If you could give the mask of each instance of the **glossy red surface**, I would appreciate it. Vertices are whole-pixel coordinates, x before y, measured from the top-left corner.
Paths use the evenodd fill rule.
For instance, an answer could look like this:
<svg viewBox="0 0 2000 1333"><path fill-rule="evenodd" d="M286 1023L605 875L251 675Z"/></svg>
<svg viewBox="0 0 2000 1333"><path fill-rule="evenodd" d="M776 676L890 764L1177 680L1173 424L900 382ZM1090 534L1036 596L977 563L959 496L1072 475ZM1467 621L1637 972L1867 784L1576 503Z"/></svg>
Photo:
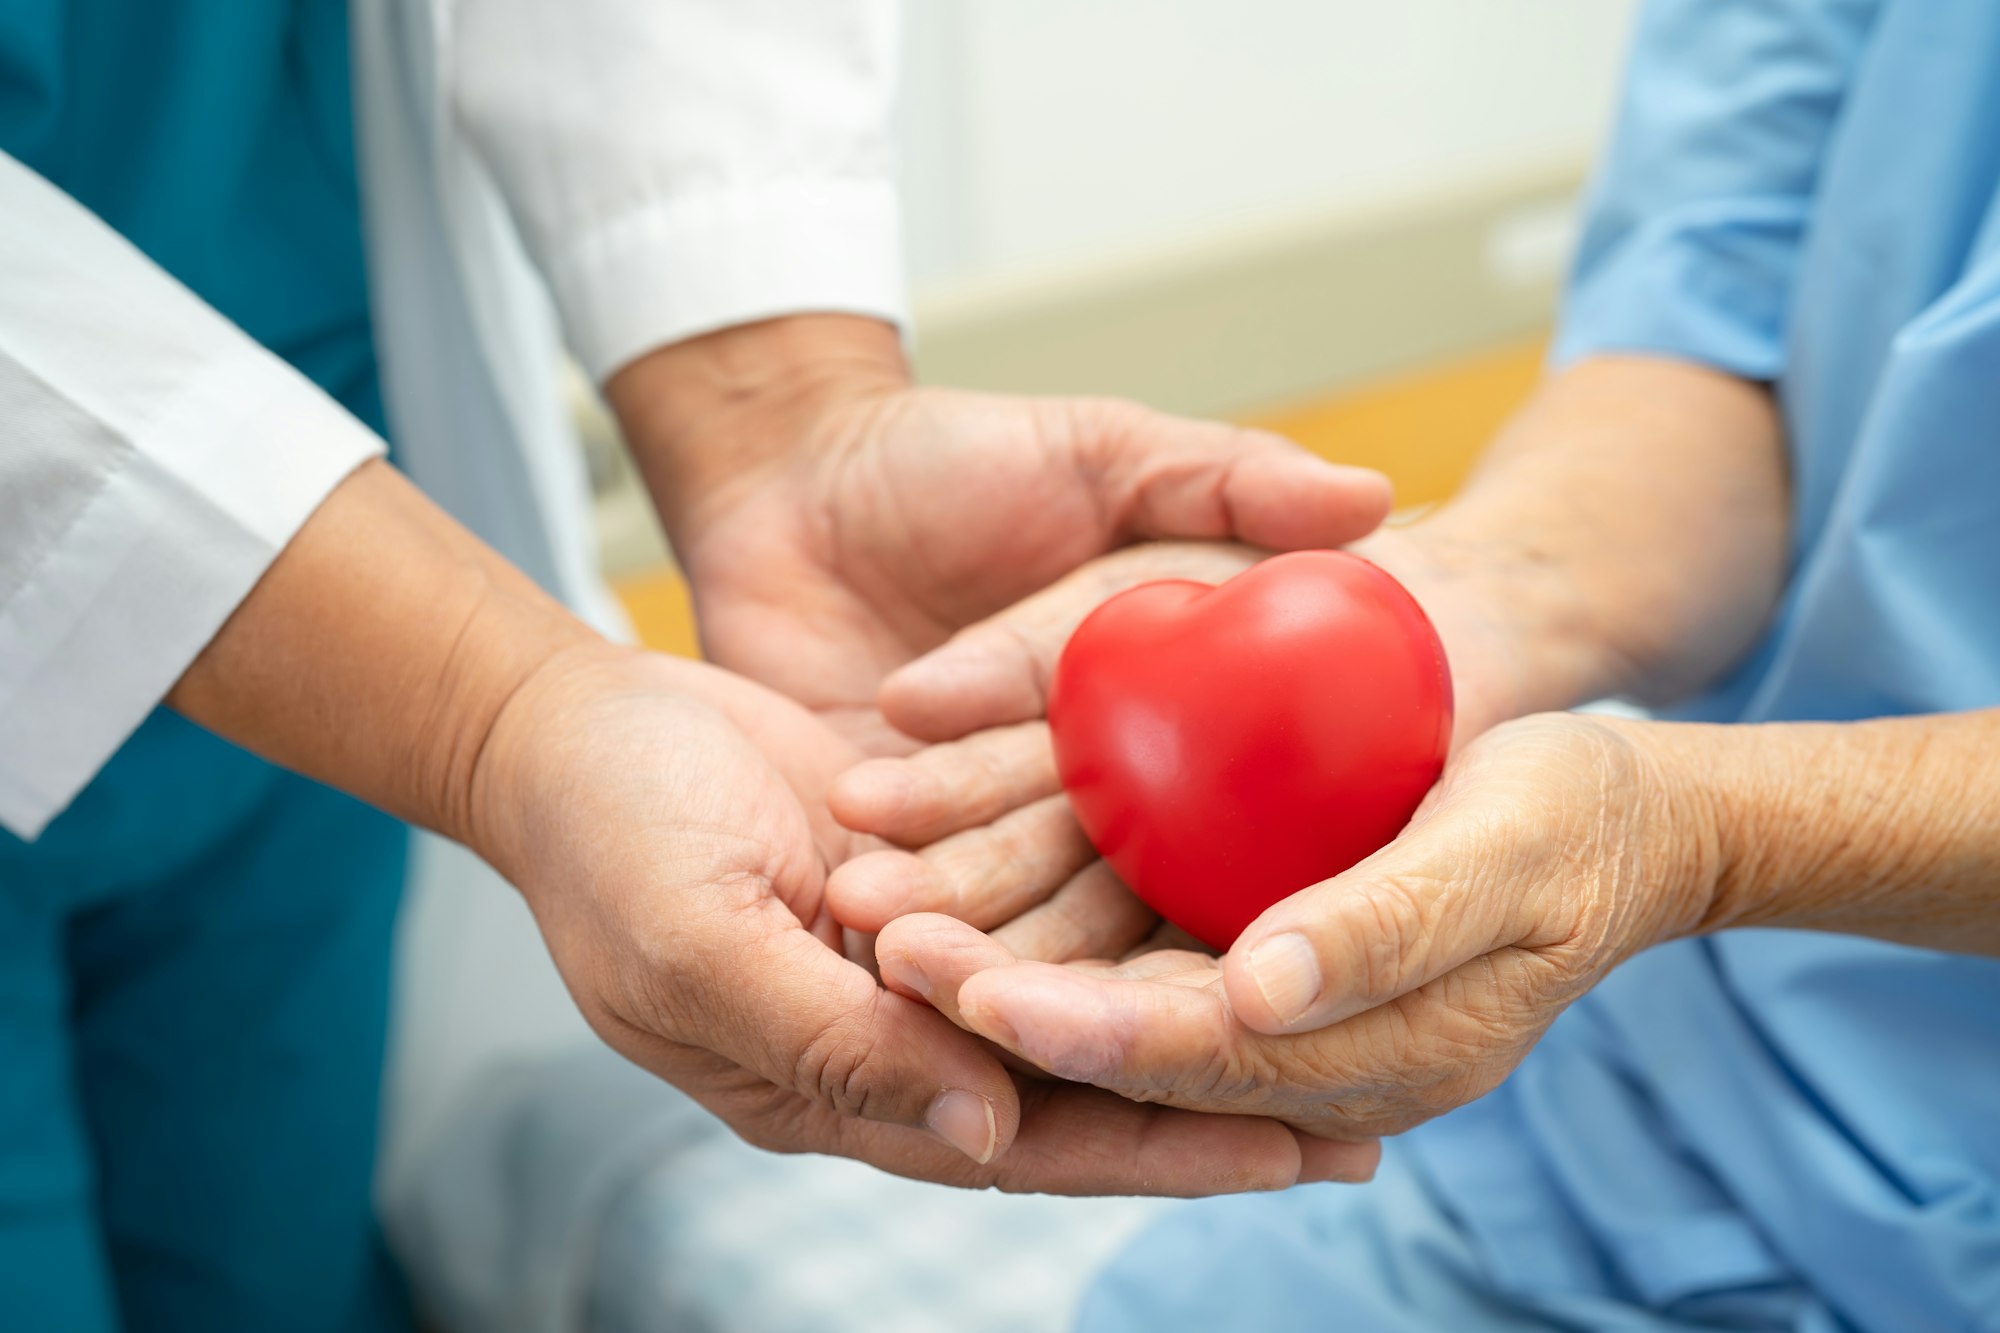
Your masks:
<svg viewBox="0 0 2000 1333"><path fill-rule="evenodd" d="M1396 836L1442 770L1451 732L1451 683L1442 645L1416 601L1387 572L1346 552L1314 551L1275 556L1219 586L1170 580L1135 587L1101 605L1074 633L1057 666L1048 707L1059 770L1085 831L1123 879L1158 912L1214 948L1224 949L1270 904L1355 864Z"/></svg>

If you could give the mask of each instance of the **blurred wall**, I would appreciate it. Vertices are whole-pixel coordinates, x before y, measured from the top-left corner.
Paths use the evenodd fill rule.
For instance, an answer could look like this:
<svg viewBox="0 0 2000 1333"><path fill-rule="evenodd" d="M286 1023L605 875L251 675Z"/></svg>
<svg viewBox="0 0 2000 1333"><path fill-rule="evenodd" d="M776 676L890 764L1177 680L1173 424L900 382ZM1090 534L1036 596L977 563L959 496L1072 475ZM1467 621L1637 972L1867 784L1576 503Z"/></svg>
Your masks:
<svg viewBox="0 0 2000 1333"><path fill-rule="evenodd" d="M1595 145L1607 112L1635 0L908 0L905 175L913 269L920 293L979 278L1036 272L1292 216L1367 206L1436 189L1460 179L1583 160Z"/></svg>
<svg viewBox="0 0 2000 1333"><path fill-rule="evenodd" d="M917 370L930 382L1009 391L1117 393L1191 415L1263 414L1540 334L1554 309L1576 192L1607 119L1636 0L907 0L901 122L907 251L915 289ZM656 522L602 416L596 414L601 478L599 520L609 570L651 569L666 557Z"/></svg>

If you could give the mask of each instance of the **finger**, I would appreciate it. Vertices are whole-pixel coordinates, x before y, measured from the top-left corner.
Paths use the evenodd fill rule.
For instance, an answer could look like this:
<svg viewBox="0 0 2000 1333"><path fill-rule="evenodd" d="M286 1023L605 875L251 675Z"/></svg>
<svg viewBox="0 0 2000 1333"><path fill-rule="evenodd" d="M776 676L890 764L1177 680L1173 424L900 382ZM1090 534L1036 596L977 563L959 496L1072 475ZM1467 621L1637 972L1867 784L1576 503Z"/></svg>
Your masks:
<svg viewBox="0 0 2000 1333"><path fill-rule="evenodd" d="M836 916L848 927L877 931L898 917L917 912L942 912L983 928L994 926L1043 901L1096 855L1064 796L1053 796L1014 811L991 824L946 838L915 857L901 853L875 853L842 864L829 878L826 894Z"/></svg>
<svg viewBox="0 0 2000 1333"><path fill-rule="evenodd" d="M1036 719L1045 715L1048 684L1062 650L1077 625L1103 601L1137 584L1168 577L1220 583L1254 564L1260 553L1243 547L1213 543L1162 543L1131 548L1094 560L1007 609L960 632L939 649L897 670L885 680L878 700L883 712L897 728L929 740L947 740L986 728Z"/></svg>
<svg viewBox="0 0 2000 1333"><path fill-rule="evenodd" d="M1078 872L1045 901L994 930L993 938L1019 959L1061 963L1081 959L1116 959L1146 939L1158 923L1158 918L1117 876L1101 858Z"/></svg>
<svg viewBox="0 0 2000 1333"><path fill-rule="evenodd" d="M1080 460L1111 503L1124 537L1232 538L1281 550L1339 546L1369 534L1388 516L1394 499L1389 480L1380 472L1328 462L1274 433L1215 422L1189 420L1124 403L1086 402L1078 407L1087 417L1078 427Z"/></svg>
<svg viewBox="0 0 2000 1333"><path fill-rule="evenodd" d="M1278 1122L1258 1117L1207 1114L1135 1103L1100 1090L1044 1083L1023 1090L1023 1129L1006 1158L1000 1160L995 1184L1005 1190L1038 1189L1061 1193L1136 1192L1183 1197L1282 1188L1295 1183L1330 1180L1359 1181L1371 1177L1380 1155L1374 1143L1343 1143L1300 1134Z"/></svg>
<svg viewBox="0 0 2000 1333"><path fill-rule="evenodd" d="M1471 961L1516 944L1530 948L1559 941L1539 939L1523 893L1494 870L1509 861L1508 838L1493 836L1506 826L1447 806L1411 826L1396 842L1349 871L1293 895L1264 912L1234 944L1223 962L1230 1007L1248 1028L1271 1035L1326 1028L1416 990Z"/></svg>
<svg viewBox="0 0 2000 1333"><path fill-rule="evenodd" d="M964 1027L958 1000L959 988L979 972L1035 960L1022 959L995 934L989 935L953 918L935 914L920 914L900 918L876 938L877 961L885 985L901 994L923 999ZM1090 977L1127 981L1172 980L1179 983L1215 986L1218 980L1213 956L1203 953L1163 950L1133 955L1122 962L1083 959L1068 966Z"/></svg>
<svg viewBox="0 0 2000 1333"><path fill-rule="evenodd" d="M1301 1152L1300 1182L1335 1182L1362 1183L1372 1179L1379 1167L1382 1155L1381 1141L1375 1137L1352 1140L1327 1137L1308 1132L1298 1136Z"/></svg>
<svg viewBox="0 0 2000 1333"><path fill-rule="evenodd" d="M987 1165L976 1164L944 1149L927 1135L849 1119L803 1125L774 1147L838 1152L900 1175L969 1187L1069 1195L1139 1195L1183 1197L1282 1189L1302 1182L1368 1180L1379 1161L1379 1147L1372 1141L1345 1143L1301 1133L1277 1121L1259 1117L1209 1114L1138 1104L1094 1088L1040 1082L1022 1089L1022 1123L1010 1151Z"/></svg>
<svg viewBox="0 0 2000 1333"><path fill-rule="evenodd" d="M921 847L951 834L990 823L1010 811L1060 791L1047 724L1032 722L979 732L961 741L931 746L902 759L876 759L861 763L838 776L828 794L834 816L852 830L880 836L905 847Z"/></svg>
<svg viewBox="0 0 2000 1333"><path fill-rule="evenodd" d="M667 984L676 987L675 1007L693 1011L693 1028L703 1045L770 1082L838 1115L928 1130L975 1162L988 1162L1007 1149L1019 1124L1019 1105L1014 1083L995 1057L931 1008L878 987L868 973L805 931L783 905L767 898L750 907L713 914L707 931L696 925L693 951Z"/></svg>
<svg viewBox="0 0 2000 1333"><path fill-rule="evenodd" d="M825 887L826 904L836 919L855 932L877 932L906 911L904 904L925 903L932 905L920 910L945 911L951 906L952 895L935 868L914 853L888 850L860 855L833 868Z"/></svg>
<svg viewBox="0 0 2000 1333"><path fill-rule="evenodd" d="M1013 966L1020 960L993 937L951 917L935 914L918 914L900 918L886 926L876 939L877 964L885 986L899 994L926 1002L951 1021L964 1027L958 1007L958 990L966 980L988 968Z"/></svg>
<svg viewBox="0 0 2000 1333"><path fill-rule="evenodd" d="M904 994L924 997L943 1014L1039 1069L1149 1103L1165 1102L1204 1112L1275 1114L1327 1137L1356 1142L1374 1135L1343 1112L1338 1098L1363 1084L1359 1078L1333 1072L1363 1067L1355 1040L1380 1044L1381 1033L1354 1034L1345 1028L1307 1038L1270 1038L1246 1031L1229 1020L1211 956L1160 951L1117 966L1063 967L1017 962L997 941L947 917L904 917L877 940L884 983ZM1338 1150L1329 1154L1336 1173L1358 1170L1361 1158Z"/></svg>
<svg viewBox="0 0 2000 1333"><path fill-rule="evenodd" d="M1175 1094L1199 1102L1204 1109L1258 1111L1267 1100L1239 1057L1235 1032L1218 988L1177 985L1165 980L1129 979L1112 970L1090 971L1027 962L981 969L952 987L957 1022L1059 1077L1150 1100Z"/></svg>
<svg viewBox="0 0 2000 1333"><path fill-rule="evenodd" d="M1059 1077L1094 1084L1128 1095L1217 1087L1234 1060L1234 1034L1220 990L1125 978L1116 968L1084 970L1018 960L995 940L949 918L927 915L901 918L877 937L878 960L886 984L903 993L920 995L953 1021Z"/></svg>

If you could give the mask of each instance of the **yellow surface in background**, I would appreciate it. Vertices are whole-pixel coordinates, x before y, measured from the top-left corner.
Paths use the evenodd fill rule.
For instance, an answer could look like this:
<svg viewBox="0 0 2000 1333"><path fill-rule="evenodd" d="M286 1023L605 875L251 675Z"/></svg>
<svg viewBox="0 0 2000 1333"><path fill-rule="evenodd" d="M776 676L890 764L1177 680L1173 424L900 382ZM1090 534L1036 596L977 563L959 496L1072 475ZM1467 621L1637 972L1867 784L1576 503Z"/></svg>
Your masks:
<svg viewBox="0 0 2000 1333"><path fill-rule="evenodd" d="M1546 341L1537 337L1289 409L1245 415L1245 422L1283 434L1326 458L1376 468L1393 479L1399 509L1446 500L1457 488L1499 425L1525 401L1538 380Z"/></svg>
<svg viewBox="0 0 2000 1333"><path fill-rule="evenodd" d="M1545 344L1540 338L1510 345L1283 410L1245 414L1244 422L1281 433L1324 457L1380 469L1394 480L1400 508L1444 500L1455 490L1494 431L1529 395L1538 377ZM643 641L656 649L691 656L698 655L691 600L677 570L665 569L620 580L615 587Z"/></svg>
<svg viewBox="0 0 2000 1333"><path fill-rule="evenodd" d="M613 587L644 644L657 650L690 657L700 657L691 598L687 586L676 569L668 566L655 571L626 577L615 582Z"/></svg>

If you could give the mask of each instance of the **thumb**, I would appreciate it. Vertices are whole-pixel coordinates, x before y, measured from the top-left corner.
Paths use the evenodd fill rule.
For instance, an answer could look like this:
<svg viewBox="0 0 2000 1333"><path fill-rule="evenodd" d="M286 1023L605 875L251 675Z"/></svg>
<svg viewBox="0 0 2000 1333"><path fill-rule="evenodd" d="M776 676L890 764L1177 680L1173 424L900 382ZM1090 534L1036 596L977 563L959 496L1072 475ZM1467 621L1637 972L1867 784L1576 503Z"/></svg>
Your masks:
<svg viewBox="0 0 2000 1333"><path fill-rule="evenodd" d="M1322 1029L1408 994L1467 963L1513 945L1529 947L1555 942L1533 938L1539 925L1521 885L1507 881L1503 867L1520 862L1507 842L1506 821L1448 796L1418 814L1399 839L1348 871L1299 892L1268 909L1239 937L1224 960L1224 983L1232 1012L1247 1028L1273 1035Z"/></svg>
<svg viewBox="0 0 2000 1333"><path fill-rule="evenodd" d="M986 1164L1005 1152L1019 1128L1020 1110L1016 1085L994 1056L930 1007L880 988L867 972L797 925L785 908L773 902L769 913L776 927L747 940L733 930L728 939L712 939L702 955L718 961L696 985L689 1007L704 1015L711 1049L819 1106L859 1119L927 1129L977 1163Z"/></svg>
<svg viewBox="0 0 2000 1333"><path fill-rule="evenodd" d="M1281 550L1336 547L1368 535L1389 515L1394 497L1386 476L1370 469L1332 463L1273 433L1219 422L1185 419L1121 401L1085 401L1073 426L1078 465L1096 487L1105 512L1114 518L1120 537L1229 539Z"/></svg>

